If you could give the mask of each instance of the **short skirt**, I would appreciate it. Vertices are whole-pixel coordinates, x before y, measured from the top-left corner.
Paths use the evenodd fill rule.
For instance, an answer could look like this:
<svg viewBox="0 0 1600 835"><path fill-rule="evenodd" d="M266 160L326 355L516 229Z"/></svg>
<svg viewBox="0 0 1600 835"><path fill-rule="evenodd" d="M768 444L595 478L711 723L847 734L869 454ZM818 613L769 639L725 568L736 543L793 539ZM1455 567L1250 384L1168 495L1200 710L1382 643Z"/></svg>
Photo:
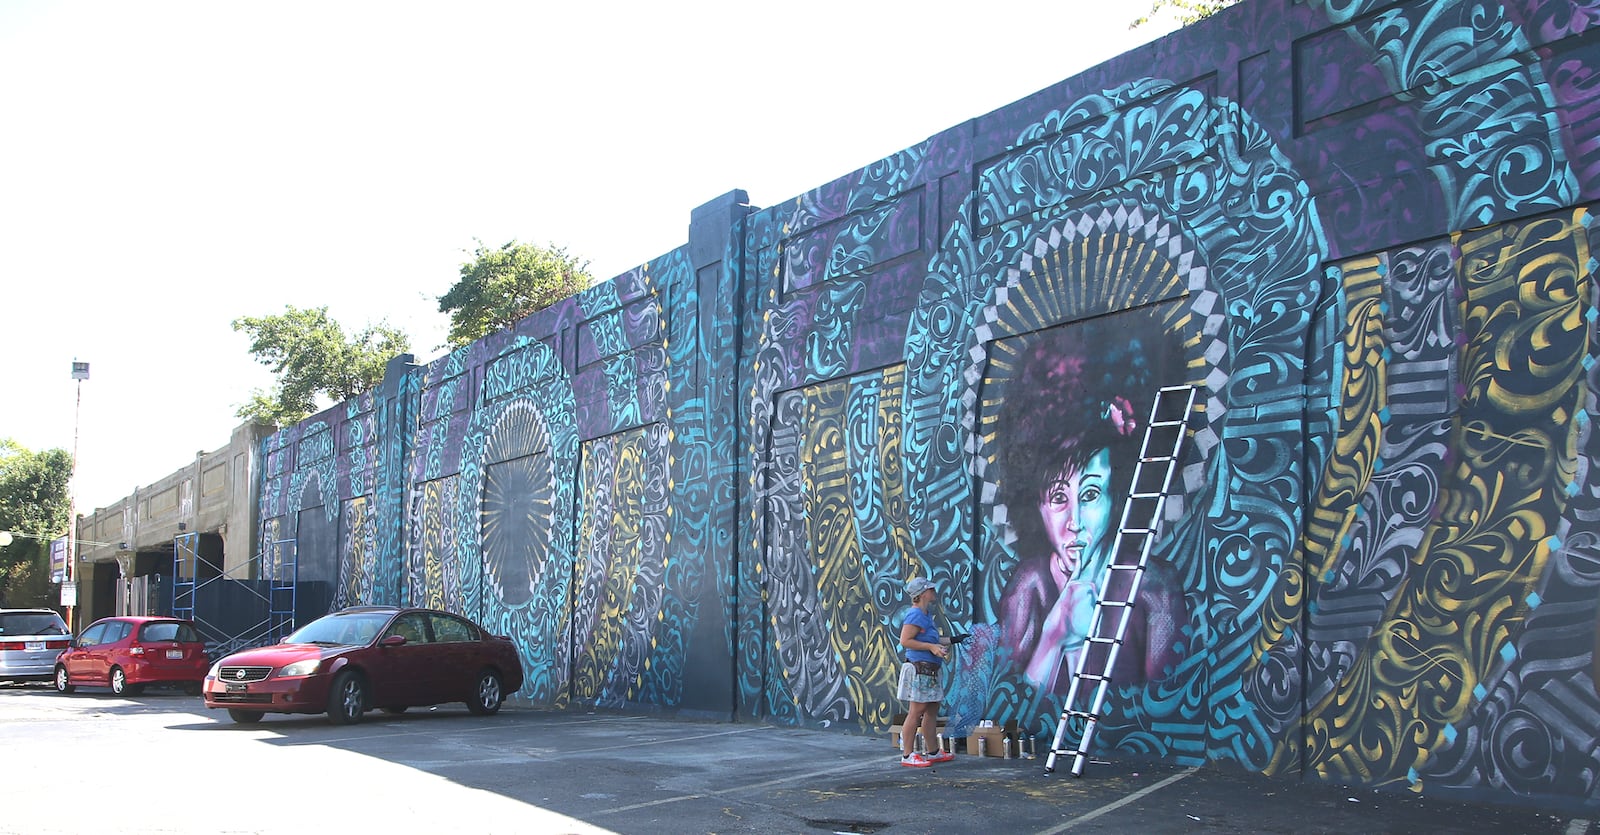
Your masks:
<svg viewBox="0 0 1600 835"><path fill-rule="evenodd" d="M937 703L943 701L945 693L940 677L936 675L917 674L915 663L905 662L902 667L898 683L898 697L901 701L923 703Z"/></svg>

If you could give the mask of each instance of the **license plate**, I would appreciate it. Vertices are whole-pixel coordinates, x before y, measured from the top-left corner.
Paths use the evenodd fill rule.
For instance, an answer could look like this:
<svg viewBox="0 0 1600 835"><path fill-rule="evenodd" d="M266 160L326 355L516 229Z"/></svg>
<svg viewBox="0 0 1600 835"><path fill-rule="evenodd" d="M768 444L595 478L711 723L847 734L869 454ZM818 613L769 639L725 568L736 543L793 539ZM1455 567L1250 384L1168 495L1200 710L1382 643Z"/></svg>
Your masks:
<svg viewBox="0 0 1600 835"><path fill-rule="evenodd" d="M180 649L168 649L165 656L170 660L181 660L184 656L184 651Z"/></svg>
<svg viewBox="0 0 1600 835"><path fill-rule="evenodd" d="M42 651L46 648L46 642L42 641L26 641L24 644L24 649L31 652Z"/></svg>
<svg viewBox="0 0 1600 835"><path fill-rule="evenodd" d="M227 683L225 688L226 692L245 692L248 686L244 683Z"/></svg>

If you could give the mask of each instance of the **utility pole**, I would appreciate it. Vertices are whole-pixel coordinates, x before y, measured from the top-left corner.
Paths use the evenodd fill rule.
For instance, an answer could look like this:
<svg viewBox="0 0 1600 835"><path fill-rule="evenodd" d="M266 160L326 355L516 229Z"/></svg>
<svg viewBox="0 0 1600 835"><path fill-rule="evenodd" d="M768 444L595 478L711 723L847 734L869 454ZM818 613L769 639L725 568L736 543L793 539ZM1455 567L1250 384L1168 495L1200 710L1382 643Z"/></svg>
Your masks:
<svg viewBox="0 0 1600 835"><path fill-rule="evenodd" d="M67 623L69 632L75 632L74 611L77 601L76 568L77 557L76 516L75 500L78 465L79 419L81 408L82 382L89 379L89 362L72 361L72 377L76 382L76 398L74 420L74 435L72 457L72 469L68 484L69 512L69 525L67 549L66 582L63 586L62 602L67 611Z"/></svg>

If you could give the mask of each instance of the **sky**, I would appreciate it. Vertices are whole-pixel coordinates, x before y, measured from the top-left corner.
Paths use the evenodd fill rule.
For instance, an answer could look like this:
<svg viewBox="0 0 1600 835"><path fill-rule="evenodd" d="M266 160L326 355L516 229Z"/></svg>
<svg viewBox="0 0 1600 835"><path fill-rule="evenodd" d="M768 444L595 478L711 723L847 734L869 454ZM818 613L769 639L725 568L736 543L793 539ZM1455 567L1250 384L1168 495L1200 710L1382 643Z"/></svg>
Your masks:
<svg viewBox="0 0 1600 835"><path fill-rule="evenodd" d="M802 2L325 2L4 1L0 3L0 350L7 383L0 404L0 434L31 450L76 449L78 512L109 505L227 444L241 404L274 382L231 321L324 305L349 333L382 322L406 331L419 362L440 356L449 318L436 307L479 242L492 247L514 240L563 246L605 279L683 245L692 208L738 188L757 206L775 205L1170 32L1177 24L1166 17L1130 31L1146 3L1098 0ZM88 381L72 380L73 360L91 363Z"/></svg>

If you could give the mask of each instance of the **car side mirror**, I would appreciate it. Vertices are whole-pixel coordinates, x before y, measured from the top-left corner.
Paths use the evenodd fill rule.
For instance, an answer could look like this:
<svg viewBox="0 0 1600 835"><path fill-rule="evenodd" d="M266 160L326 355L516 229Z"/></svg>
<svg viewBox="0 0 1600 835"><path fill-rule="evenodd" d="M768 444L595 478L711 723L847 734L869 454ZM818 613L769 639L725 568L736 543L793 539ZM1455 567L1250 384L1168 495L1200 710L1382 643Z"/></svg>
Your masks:
<svg viewBox="0 0 1600 835"><path fill-rule="evenodd" d="M383 638L379 643L379 647L391 647L404 645L408 641L403 635L390 635Z"/></svg>

